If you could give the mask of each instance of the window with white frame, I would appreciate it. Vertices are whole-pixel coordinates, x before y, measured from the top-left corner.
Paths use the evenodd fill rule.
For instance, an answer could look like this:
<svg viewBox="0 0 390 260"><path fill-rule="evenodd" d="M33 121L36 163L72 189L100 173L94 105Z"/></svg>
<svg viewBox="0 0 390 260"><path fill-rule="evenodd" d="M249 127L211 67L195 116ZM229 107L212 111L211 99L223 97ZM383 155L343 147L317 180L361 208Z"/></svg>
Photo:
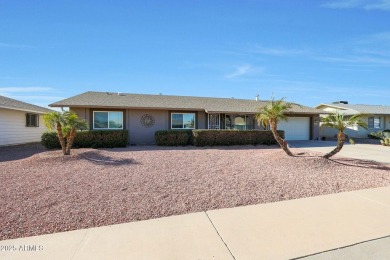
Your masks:
<svg viewBox="0 0 390 260"><path fill-rule="evenodd" d="M368 128L375 129L380 129L381 127L381 117L368 117Z"/></svg>
<svg viewBox="0 0 390 260"><path fill-rule="evenodd" d="M93 114L93 129L99 129L103 130L108 129L123 129L123 112L121 111L94 111Z"/></svg>
<svg viewBox="0 0 390 260"><path fill-rule="evenodd" d="M27 113L26 116L26 127L39 127L39 114L37 114Z"/></svg>
<svg viewBox="0 0 390 260"><path fill-rule="evenodd" d="M171 129L195 129L195 117L196 119L195 113L171 113Z"/></svg>

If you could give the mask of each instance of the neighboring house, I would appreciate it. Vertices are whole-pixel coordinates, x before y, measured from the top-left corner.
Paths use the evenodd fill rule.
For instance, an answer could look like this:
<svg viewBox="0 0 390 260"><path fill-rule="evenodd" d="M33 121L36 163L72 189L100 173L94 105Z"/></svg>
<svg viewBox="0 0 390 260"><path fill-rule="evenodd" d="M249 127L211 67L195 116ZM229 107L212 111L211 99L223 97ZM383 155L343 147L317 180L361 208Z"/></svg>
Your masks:
<svg viewBox="0 0 390 260"><path fill-rule="evenodd" d="M328 104L321 104L315 107L318 109L321 109L328 112L333 112L338 111L346 116L350 116L361 113L368 115L363 117L363 121L368 125L368 130L360 127L355 126L347 129L345 132L348 136L353 137L362 138L366 138L368 133L373 132L382 131L390 128L390 106L378 105L370 105L350 104L346 101L339 101ZM321 127L321 136L328 137L333 137L337 134L337 130L326 127Z"/></svg>
<svg viewBox="0 0 390 260"><path fill-rule="evenodd" d="M258 108L267 104L268 101L248 100L229 98L216 98L181 96L155 95L133 94L101 92L88 92L59 101L50 105L52 107L68 107L82 118L86 119L90 125L90 129L98 130L113 129L128 129L130 144L151 144L155 143L154 135L156 130L181 129L261 129L254 118ZM321 110L303 106L294 105L289 115L288 122L280 122L278 129L285 130L286 140L302 140L317 139L319 135L319 116Z"/></svg>
<svg viewBox="0 0 390 260"><path fill-rule="evenodd" d="M0 95L0 146L20 144L40 141L42 133L47 130L43 123L42 114L52 111L52 110L20 101L6 97Z"/></svg>

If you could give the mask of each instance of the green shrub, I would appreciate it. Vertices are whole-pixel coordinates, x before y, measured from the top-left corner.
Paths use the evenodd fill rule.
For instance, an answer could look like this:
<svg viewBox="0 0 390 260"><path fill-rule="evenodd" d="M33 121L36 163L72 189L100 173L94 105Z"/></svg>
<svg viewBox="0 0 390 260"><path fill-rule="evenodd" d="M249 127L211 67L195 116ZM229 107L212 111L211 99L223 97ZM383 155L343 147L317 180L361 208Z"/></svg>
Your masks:
<svg viewBox="0 0 390 260"><path fill-rule="evenodd" d="M381 133L383 133L383 137L386 138L390 138L390 130L388 129L385 130Z"/></svg>
<svg viewBox="0 0 390 260"><path fill-rule="evenodd" d="M98 133L102 131L78 131L73 142L73 148L97 148L101 147L100 135L99 137Z"/></svg>
<svg viewBox="0 0 390 260"><path fill-rule="evenodd" d="M44 132L41 137L41 144L48 149L52 149L61 148L61 146L56 132Z"/></svg>
<svg viewBox="0 0 390 260"><path fill-rule="evenodd" d="M383 146L390 146L390 138L384 138L384 139L380 141Z"/></svg>
<svg viewBox="0 0 390 260"><path fill-rule="evenodd" d="M381 131L377 131L379 132L372 132L368 134L368 137L372 139L382 139L383 137L383 132Z"/></svg>
<svg viewBox="0 0 390 260"><path fill-rule="evenodd" d="M276 142L271 131L267 130L162 130L155 132L155 136L156 144L162 146L182 146L186 145L205 146L239 145L251 145L265 144L269 145L277 143ZM284 139L284 131L278 131L279 135Z"/></svg>
<svg viewBox="0 0 390 260"><path fill-rule="evenodd" d="M276 140L275 140L271 131L269 130L193 130L193 142L195 146L213 146L236 145L257 145L264 144L268 145L272 144L276 144ZM279 135L284 139L284 131L278 131Z"/></svg>
<svg viewBox="0 0 390 260"><path fill-rule="evenodd" d="M157 145L162 146L181 146L188 145L192 144L192 130L161 130L155 132L155 140Z"/></svg>
<svg viewBox="0 0 390 260"><path fill-rule="evenodd" d="M369 138L374 139L381 139L390 138L390 130L388 129L387 129L383 131L373 132L369 133L368 136Z"/></svg>
<svg viewBox="0 0 390 260"><path fill-rule="evenodd" d="M122 147L126 147L128 143L128 130L94 130L92 131L78 131L74 140L73 144L73 148L107 148ZM56 132L46 132L42 134L41 141L42 145L49 149L61 148Z"/></svg>

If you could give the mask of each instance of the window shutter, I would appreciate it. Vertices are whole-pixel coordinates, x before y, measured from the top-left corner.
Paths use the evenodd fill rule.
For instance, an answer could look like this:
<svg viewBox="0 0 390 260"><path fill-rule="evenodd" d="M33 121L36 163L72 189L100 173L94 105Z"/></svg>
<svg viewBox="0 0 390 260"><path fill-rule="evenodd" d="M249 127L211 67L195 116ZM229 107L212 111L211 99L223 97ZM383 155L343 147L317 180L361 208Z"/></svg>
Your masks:
<svg viewBox="0 0 390 260"><path fill-rule="evenodd" d="M368 120L368 127L370 128L374 128L374 117L369 117Z"/></svg>

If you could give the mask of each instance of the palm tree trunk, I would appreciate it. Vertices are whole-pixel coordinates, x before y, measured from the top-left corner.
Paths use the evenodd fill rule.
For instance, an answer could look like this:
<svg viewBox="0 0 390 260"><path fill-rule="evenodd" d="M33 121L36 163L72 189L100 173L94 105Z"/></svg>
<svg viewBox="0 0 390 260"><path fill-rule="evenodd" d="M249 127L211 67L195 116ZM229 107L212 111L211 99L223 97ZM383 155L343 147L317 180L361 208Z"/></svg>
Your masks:
<svg viewBox="0 0 390 260"><path fill-rule="evenodd" d="M62 151L65 156L66 152L66 149L65 140L62 133L62 127L60 123L58 121L57 123L57 134L62 150Z"/></svg>
<svg viewBox="0 0 390 260"><path fill-rule="evenodd" d="M345 142L345 134L343 132L339 132L337 135L338 143L336 148L332 151L328 153L323 156L324 158L328 159L339 152L343 147Z"/></svg>
<svg viewBox="0 0 390 260"><path fill-rule="evenodd" d="M287 155L292 156L293 156L292 152L289 150L287 142L278 135L277 130L277 124L275 123L270 123L270 127L272 132L275 139L283 150L285 151Z"/></svg>
<svg viewBox="0 0 390 260"><path fill-rule="evenodd" d="M72 147L74 138L76 134L76 132L75 128L72 128L67 140L66 151L65 155L70 155L71 147Z"/></svg>

